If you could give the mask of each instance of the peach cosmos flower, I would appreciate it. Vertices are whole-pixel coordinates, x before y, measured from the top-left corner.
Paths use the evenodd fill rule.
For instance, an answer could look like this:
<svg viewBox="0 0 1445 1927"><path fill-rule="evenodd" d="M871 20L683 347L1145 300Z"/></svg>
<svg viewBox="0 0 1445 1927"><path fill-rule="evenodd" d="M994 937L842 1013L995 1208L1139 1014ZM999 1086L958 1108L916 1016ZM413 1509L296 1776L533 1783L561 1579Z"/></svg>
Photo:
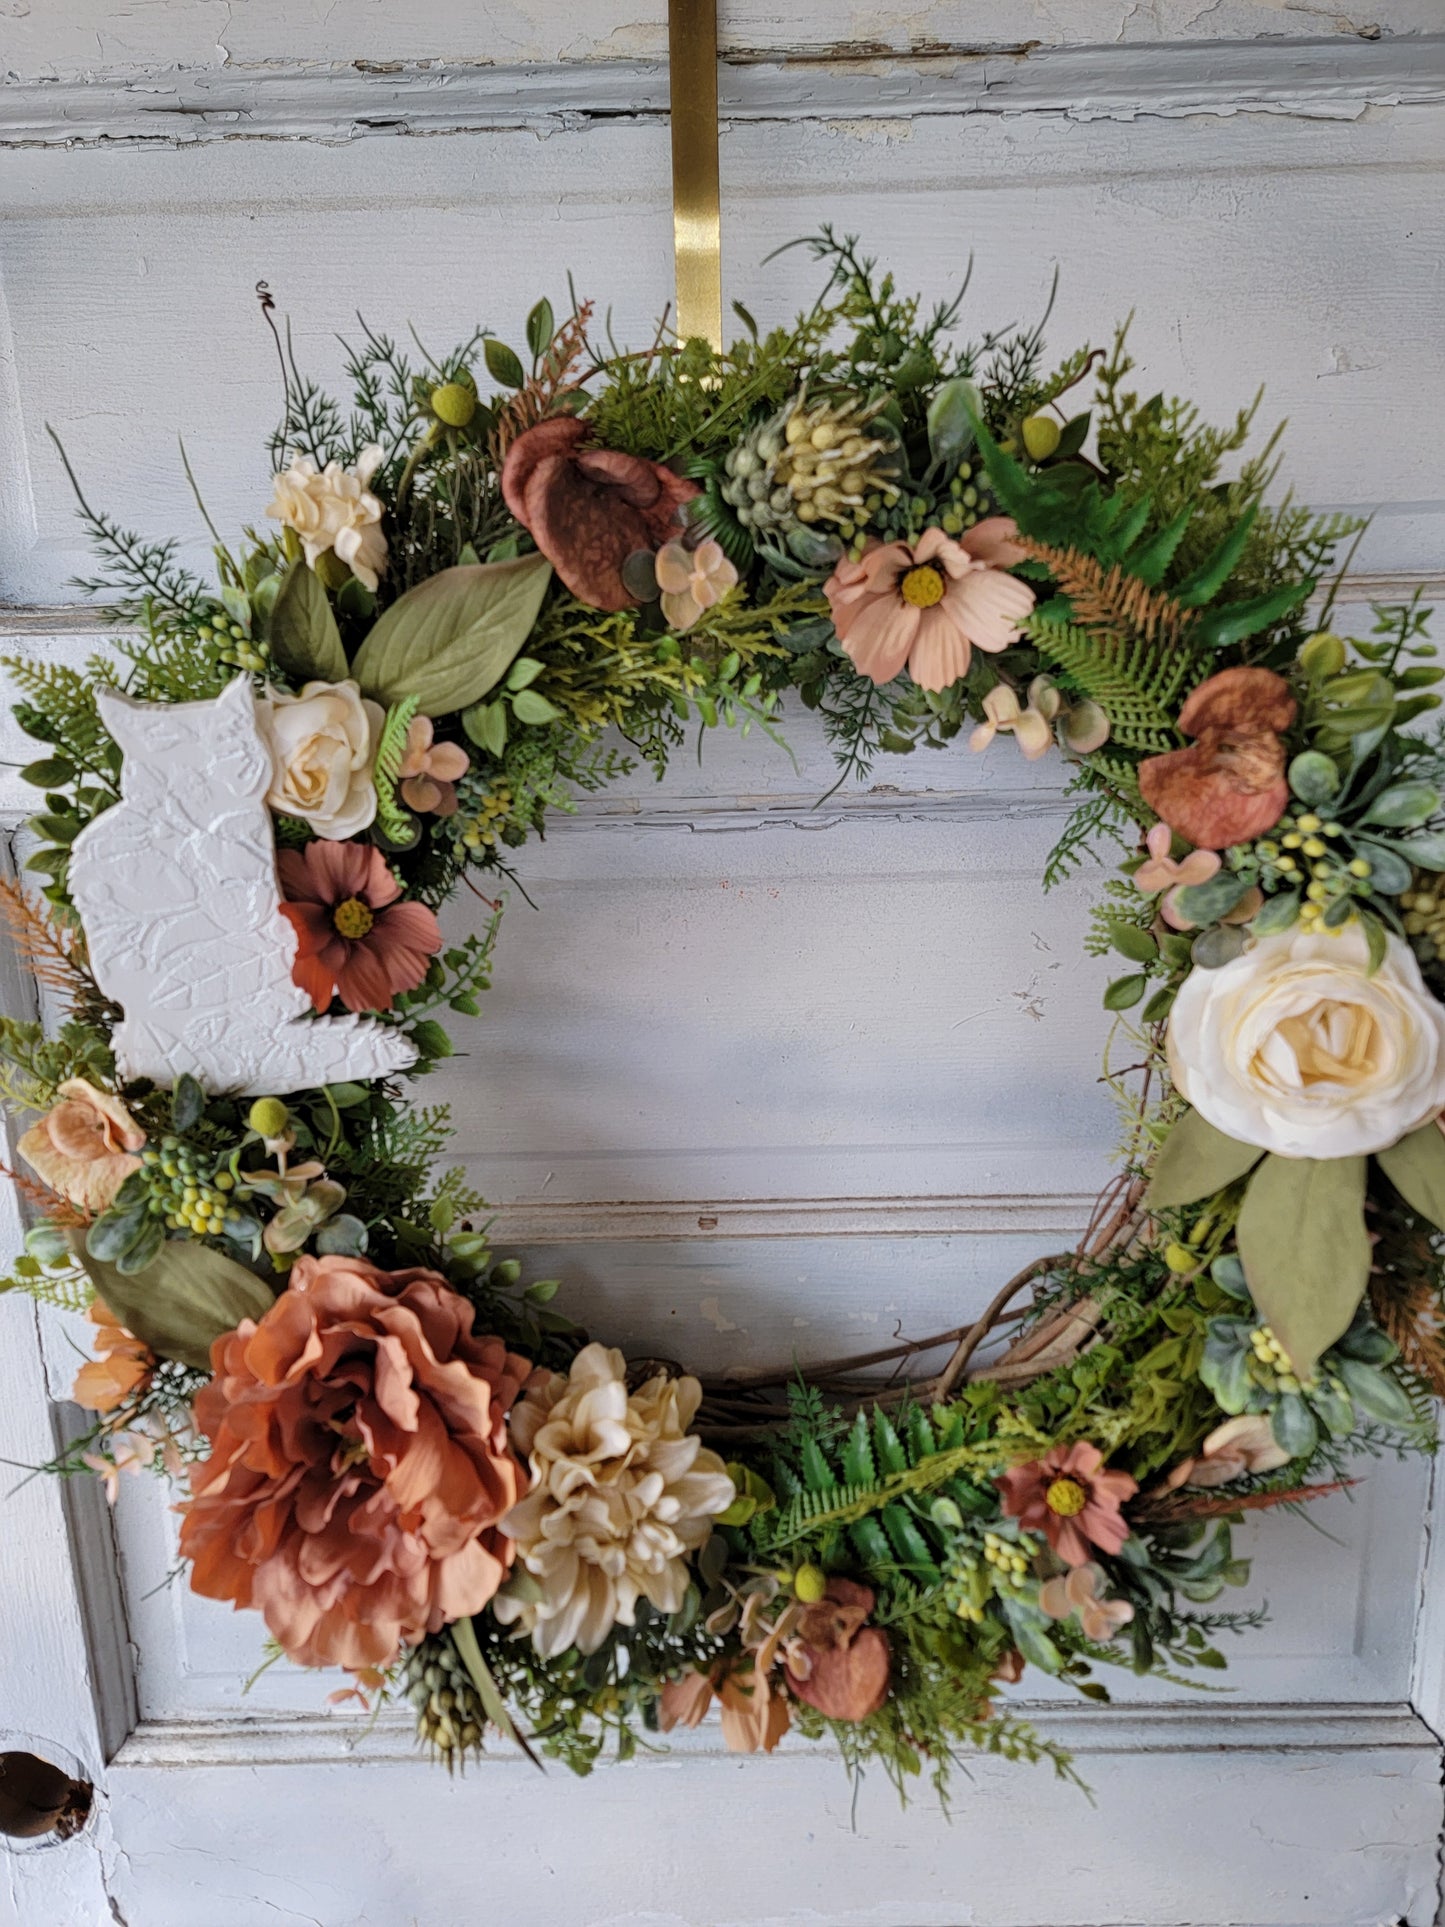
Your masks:
<svg viewBox="0 0 1445 1927"><path fill-rule="evenodd" d="M1201 849L1218 850L1262 836L1283 814L1289 801L1283 733L1293 724L1299 705L1284 678L1261 667L1234 667L1210 677L1193 691L1180 712L1177 728L1196 739L1190 747L1145 759L1137 771L1142 797L1159 818Z"/></svg>
<svg viewBox="0 0 1445 1927"><path fill-rule="evenodd" d="M192 1497L184 1505L179 1549L192 1562L191 1587L202 1595L261 1610L271 1634L294 1661L311 1666L384 1667L407 1644L487 1605L504 1579L514 1551L499 1522L523 1488L524 1476L508 1442L506 1416L533 1369L498 1338L473 1333L474 1308L435 1273L421 1268L387 1273L362 1258L301 1256L271 1310L213 1341L213 1378L195 1398L196 1420L211 1442L210 1458L192 1468Z"/></svg>
<svg viewBox="0 0 1445 1927"><path fill-rule="evenodd" d="M738 572L717 541L708 539L691 551L679 542L667 542L657 553L655 567L663 614L672 631L685 633L738 582Z"/></svg>
<svg viewBox="0 0 1445 1927"><path fill-rule="evenodd" d="M1026 557L1011 518L991 516L954 541L936 526L925 531L917 543L872 544L859 559L842 558L824 587L840 645L859 672L880 685L892 681L907 664L912 680L925 690L943 691L966 673L974 646L993 654L1009 647L1034 604L1033 590L1004 571Z"/></svg>
<svg viewBox="0 0 1445 1927"><path fill-rule="evenodd" d="M627 557L641 550L654 551L680 533L679 509L699 493L698 485L645 458L594 447L591 424L571 416L554 416L532 426L511 443L500 478L507 506L579 601L603 611L617 611L637 606L638 599L621 579Z"/></svg>
<svg viewBox="0 0 1445 1927"><path fill-rule="evenodd" d="M1061 1621L1076 1615L1086 1638L1101 1643L1111 1641L1135 1617L1135 1609L1128 1601L1103 1597L1105 1574L1097 1564L1089 1563L1072 1568L1069 1573L1051 1578L1039 1588L1039 1608L1051 1619Z"/></svg>
<svg viewBox="0 0 1445 1927"><path fill-rule="evenodd" d="M88 1213L101 1213L112 1203L126 1178L141 1167L138 1154L147 1136L120 1099L80 1077L67 1079L56 1088L57 1102L45 1116L18 1139L17 1150L51 1189L71 1204Z"/></svg>
<svg viewBox="0 0 1445 1927"><path fill-rule="evenodd" d="M1103 1456L1093 1444L1081 1441L1069 1446L1055 1446L1037 1461L1018 1466L996 1479L1005 1515L1017 1519L1025 1529L1043 1533L1053 1550L1071 1567L1088 1564L1092 1547L1116 1555L1130 1532L1120 1507L1138 1491L1137 1482L1125 1472L1103 1469Z"/></svg>
<svg viewBox="0 0 1445 1927"><path fill-rule="evenodd" d="M431 958L442 949L442 935L434 912L420 903L399 901L401 889L378 849L357 843L316 840L299 849L281 849L277 861L285 899L279 908L297 933L297 950L292 969L292 980L309 994L317 1011L326 1011L337 993L350 1012L390 1010L395 995L415 988L425 978Z"/></svg>
<svg viewBox="0 0 1445 1927"><path fill-rule="evenodd" d="M456 813L458 804L454 785L466 774L471 761L460 745L448 742L434 743L434 723L429 716L415 716L408 728L404 755L399 772L401 797L413 811L446 817Z"/></svg>
<svg viewBox="0 0 1445 1927"><path fill-rule="evenodd" d="M148 1382L158 1360L147 1346L125 1329L103 1301L96 1298L88 1309L88 1317L97 1328L95 1341L97 1356L83 1364L77 1373L71 1395L74 1402L97 1413L106 1413L121 1405Z"/></svg>

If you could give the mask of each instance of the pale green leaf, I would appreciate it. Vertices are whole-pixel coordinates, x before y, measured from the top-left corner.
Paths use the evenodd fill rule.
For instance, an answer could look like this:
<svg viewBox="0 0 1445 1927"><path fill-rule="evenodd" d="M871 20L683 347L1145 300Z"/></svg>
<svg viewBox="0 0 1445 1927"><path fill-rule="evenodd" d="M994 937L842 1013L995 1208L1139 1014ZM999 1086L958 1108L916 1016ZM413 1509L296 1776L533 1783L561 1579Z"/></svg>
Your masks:
<svg viewBox="0 0 1445 1927"><path fill-rule="evenodd" d="M1237 1223L1237 1242L1254 1304L1287 1352L1296 1376L1305 1381L1313 1374L1320 1355L1348 1330L1368 1284L1371 1248L1364 1221L1366 1161L1362 1156L1323 1160L1297 1159L1269 1155L1251 1179Z"/></svg>
<svg viewBox="0 0 1445 1927"><path fill-rule="evenodd" d="M365 694L388 706L415 694L422 713L437 717L464 709L478 702L505 675L532 630L551 576L551 564L535 554L508 561L458 566L440 572L399 598L377 621L358 652L353 670Z"/></svg>
<svg viewBox="0 0 1445 1927"><path fill-rule="evenodd" d="M1251 1170L1263 1155L1262 1148L1234 1140L1207 1122L1197 1111L1189 1110L1173 1126L1155 1162L1145 1202L1152 1212L1190 1204L1213 1196Z"/></svg>
<svg viewBox="0 0 1445 1927"><path fill-rule="evenodd" d="M217 1251L195 1240L168 1241L141 1274L127 1277L113 1265L91 1256L77 1240L76 1256L89 1275L100 1297L124 1326L160 1357L178 1360L201 1370L211 1370L210 1346L213 1339L235 1328L243 1318L260 1319L273 1303L273 1293L254 1274Z"/></svg>
<svg viewBox="0 0 1445 1927"><path fill-rule="evenodd" d="M1411 1210L1424 1217L1438 1228L1445 1229L1445 1136L1433 1120L1376 1155L1378 1163Z"/></svg>
<svg viewBox="0 0 1445 1927"><path fill-rule="evenodd" d="M293 680L304 683L309 680L337 682L348 678L349 670L340 635L325 588L303 559L290 566L277 594L270 625L270 647L276 663Z"/></svg>

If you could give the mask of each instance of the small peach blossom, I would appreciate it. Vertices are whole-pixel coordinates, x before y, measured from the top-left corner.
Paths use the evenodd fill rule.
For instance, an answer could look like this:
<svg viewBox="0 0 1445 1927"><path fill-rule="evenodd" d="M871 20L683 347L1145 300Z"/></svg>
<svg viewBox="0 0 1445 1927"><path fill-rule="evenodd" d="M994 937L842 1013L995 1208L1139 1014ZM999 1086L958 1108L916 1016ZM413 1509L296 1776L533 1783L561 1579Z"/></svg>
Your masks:
<svg viewBox="0 0 1445 1927"><path fill-rule="evenodd" d="M1076 1615L1086 1638L1102 1643L1112 1640L1134 1617L1134 1607L1127 1601L1102 1597L1107 1576L1097 1564L1089 1563L1046 1581L1039 1589L1039 1607L1050 1618L1060 1622Z"/></svg>
<svg viewBox="0 0 1445 1927"><path fill-rule="evenodd" d="M141 1168L138 1154L147 1136L119 1098L76 1076L57 1086L55 1106L19 1138L17 1149L45 1183L69 1203L94 1214L105 1210L114 1200L126 1178Z"/></svg>
<svg viewBox="0 0 1445 1927"><path fill-rule="evenodd" d="M448 742L434 743L434 725L430 717L418 715L409 724L404 755L399 771L401 796L409 807L419 813L432 813L442 817L454 815L458 807L455 785L471 767L468 755L459 745Z"/></svg>
<svg viewBox="0 0 1445 1927"><path fill-rule="evenodd" d="M692 628L706 610L716 605L738 581L738 571L715 540L705 540L691 551L679 541L668 542L657 552L655 569L663 613L671 629L681 634Z"/></svg>
<svg viewBox="0 0 1445 1927"><path fill-rule="evenodd" d="M1012 733L1019 749L1026 760L1035 760L1045 755L1053 743L1052 720L1058 709L1058 692L1046 677L1036 677L1029 686L1027 707L1021 707L1016 691L1006 683L997 684L983 699L986 720L976 726L970 737L970 749L977 753L986 750L999 732Z"/></svg>

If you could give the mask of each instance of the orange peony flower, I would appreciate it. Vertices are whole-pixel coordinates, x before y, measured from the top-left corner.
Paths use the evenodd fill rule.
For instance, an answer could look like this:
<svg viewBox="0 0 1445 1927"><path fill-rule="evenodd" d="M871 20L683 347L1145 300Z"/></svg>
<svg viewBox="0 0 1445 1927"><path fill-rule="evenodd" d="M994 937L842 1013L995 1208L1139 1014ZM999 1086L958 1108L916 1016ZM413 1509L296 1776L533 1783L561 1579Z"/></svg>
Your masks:
<svg viewBox="0 0 1445 1927"><path fill-rule="evenodd" d="M97 1329L96 1343L97 1357L80 1366L70 1395L76 1403L87 1409L105 1414L125 1402L131 1395L143 1389L158 1362L146 1345L126 1330L102 1300L95 1299L87 1314Z"/></svg>
<svg viewBox="0 0 1445 1927"><path fill-rule="evenodd" d="M326 1011L337 993L350 1012L388 1011L396 994L416 988L425 978L431 958L443 948L440 928L433 910L419 903L399 901L401 889L378 849L361 844L317 839L301 849L284 849L277 854L280 880L287 897L280 909L297 933L297 951L291 975L320 1011Z"/></svg>
<svg viewBox="0 0 1445 1927"><path fill-rule="evenodd" d="M119 1098L78 1077L67 1079L57 1087L57 1102L45 1117L21 1135L16 1148L51 1189L72 1204L91 1214L107 1209L128 1176L141 1167L137 1152L145 1145L146 1135Z"/></svg>
<svg viewBox="0 0 1445 1927"><path fill-rule="evenodd" d="M1116 1555L1130 1532L1120 1506L1138 1490L1137 1482L1125 1472L1104 1470L1102 1454L1092 1444L1081 1441L1071 1446L1055 1446L1039 1460L1015 1467L997 1479L1005 1515L1017 1519L1025 1529L1042 1532L1055 1551L1071 1567L1089 1563L1092 1547Z"/></svg>
<svg viewBox="0 0 1445 1927"><path fill-rule="evenodd" d="M967 672L974 646L992 654L1006 649L1017 639L1019 626L1034 606L1034 591L1004 571L1025 558L1011 518L991 516L955 542L936 526L925 531L916 544L875 542L858 560L843 558L824 586L839 643L858 671L880 685L892 681L907 664L912 680L924 690L945 690Z"/></svg>
<svg viewBox="0 0 1445 1927"><path fill-rule="evenodd" d="M436 1273L417 1268L388 1274L361 1258L302 1256L293 1264L288 1287L259 1322L248 1320L212 1344L213 1380L196 1397L196 1419L213 1444L210 1458L194 1468L180 1539L194 1591L262 1612L271 1634L293 1660L312 1666L384 1667L406 1643L480 1610L495 1595L513 1558L513 1543L497 1527L526 1484L509 1444L505 1417L532 1369L498 1338L473 1334L473 1308Z"/></svg>

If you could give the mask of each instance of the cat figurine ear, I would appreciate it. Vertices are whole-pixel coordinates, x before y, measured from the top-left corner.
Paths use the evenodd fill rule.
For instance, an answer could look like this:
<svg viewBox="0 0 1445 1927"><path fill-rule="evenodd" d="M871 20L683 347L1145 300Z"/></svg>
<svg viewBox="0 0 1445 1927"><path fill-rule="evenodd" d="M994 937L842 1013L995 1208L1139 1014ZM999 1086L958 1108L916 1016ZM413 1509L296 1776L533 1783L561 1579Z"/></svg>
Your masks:
<svg viewBox="0 0 1445 1927"><path fill-rule="evenodd" d="M259 733L249 678L240 675L214 700L153 705L108 688L96 692L100 716L122 751L121 800L86 827L73 846L69 877L97 983L125 1012L113 1039L120 1076L170 1085L185 1071L213 1092L274 1096L336 1082L366 1081L408 1068L417 1054L399 1030L364 1017L315 1017L309 998L291 979L296 933L281 913L272 821L264 800L271 774L270 751Z"/></svg>

